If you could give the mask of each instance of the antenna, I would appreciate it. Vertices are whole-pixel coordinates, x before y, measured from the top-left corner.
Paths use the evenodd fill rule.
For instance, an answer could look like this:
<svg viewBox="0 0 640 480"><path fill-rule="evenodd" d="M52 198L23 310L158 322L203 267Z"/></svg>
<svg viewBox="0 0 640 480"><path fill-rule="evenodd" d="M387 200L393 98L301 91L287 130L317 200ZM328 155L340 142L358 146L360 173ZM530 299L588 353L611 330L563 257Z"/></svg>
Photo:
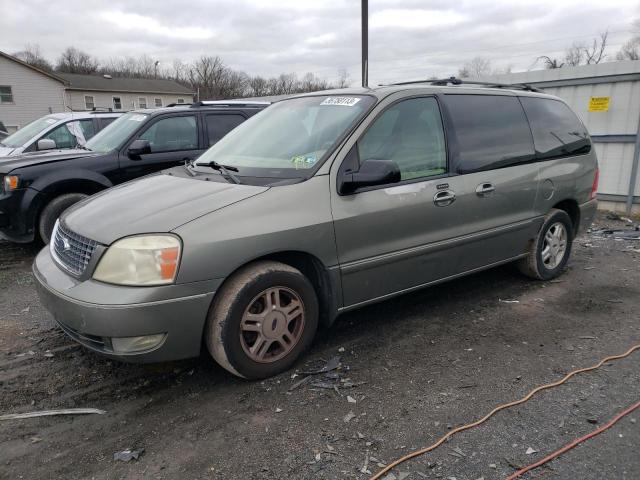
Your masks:
<svg viewBox="0 0 640 480"><path fill-rule="evenodd" d="M361 49L362 53L362 86L366 88L368 87L368 0L361 0L361 18L362 24L361 29L362 45Z"/></svg>

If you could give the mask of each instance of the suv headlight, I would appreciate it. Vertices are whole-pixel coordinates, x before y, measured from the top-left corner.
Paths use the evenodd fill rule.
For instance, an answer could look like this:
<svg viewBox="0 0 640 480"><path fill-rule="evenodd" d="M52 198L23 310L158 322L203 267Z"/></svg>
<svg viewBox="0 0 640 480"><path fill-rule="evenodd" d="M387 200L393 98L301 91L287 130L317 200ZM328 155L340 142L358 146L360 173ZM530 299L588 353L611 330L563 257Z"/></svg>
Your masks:
<svg viewBox="0 0 640 480"><path fill-rule="evenodd" d="M166 234L164 235L144 235L129 237L117 241L109 247L102 257L93 275L95 280L113 284L133 286L146 286L170 284L174 282L177 273L181 255L181 242L177 236Z"/></svg>
<svg viewBox="0 0 640 480"><path fill-rule="evenodd" d="M5 192L10 192L17 189L19 185L19 177L15 175L8 175L3 177L2 183L2 187Z"/></svg>

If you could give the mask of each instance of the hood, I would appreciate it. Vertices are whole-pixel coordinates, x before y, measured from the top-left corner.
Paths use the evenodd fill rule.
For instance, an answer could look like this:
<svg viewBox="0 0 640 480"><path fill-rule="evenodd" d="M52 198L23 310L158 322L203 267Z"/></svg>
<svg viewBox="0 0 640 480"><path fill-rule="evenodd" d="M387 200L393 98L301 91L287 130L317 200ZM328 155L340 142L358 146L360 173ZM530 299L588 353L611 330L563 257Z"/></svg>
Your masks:
<svg viewBox="0 0 640 480"><path fill-rule="evenodd" d="M107 190L84 201L67 210L62 217L64 224L74 232L103 244L110 244L121 237L144 233L168 232L199 217L266 191L267 187L234 184L185 178L164 174L160 174L142 178Z"/></svg>
<svg viewBox="0 0 640 480"><path fill-rule="evenodd" d="M4 157L11 155L16 149L17 148L5 146L0 146L0 161L1 161L3 156Z"/></svg>
<svg viewBox="0 0 640 480"><path fill-rule="evenodd" d="M13 170L20 168L41 164L67 160L84 157L103 155L102 153L79 149L72 150L59 150L35 152L12 156L4 158L0 158L0 173L8 173Z"/></svg>

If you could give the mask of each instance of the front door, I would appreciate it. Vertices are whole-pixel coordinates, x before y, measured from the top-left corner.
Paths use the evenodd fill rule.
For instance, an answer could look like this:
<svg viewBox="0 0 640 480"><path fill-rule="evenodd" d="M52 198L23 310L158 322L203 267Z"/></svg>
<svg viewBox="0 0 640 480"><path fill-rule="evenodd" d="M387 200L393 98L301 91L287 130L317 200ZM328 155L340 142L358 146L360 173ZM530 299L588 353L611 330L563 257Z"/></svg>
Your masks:
<svg viewBox="0 0 640 480"><path fill-rule="evenodd" d="M123 151L120 162L122 181L126 181L164 169L172 167L195 159L205 150L200 147L197 122L197 116L192 114L161 117L150 122L144 130L132 140L141 139L149 141L151 153L141 155L137 158L130 158L127 154L127 146Z"/></svg>
<svg viewBox="0 0 640 480"><path fill-rule="evenodd" d="M345 307L408 289L448 275L454 270L455 259L447 245L447 239L466 234L465 213L454 195L465 188L464 178L457 176L449 177L445 137L441 113L435 96L405 99L392 104L376 118L359 140L345 162L353 161L354 165L343 164L342 168L358 169L358 165L369 159L394 160L401 170L401 183L367 189L348 195L333 194L332 207L341 273Z"/></svg>

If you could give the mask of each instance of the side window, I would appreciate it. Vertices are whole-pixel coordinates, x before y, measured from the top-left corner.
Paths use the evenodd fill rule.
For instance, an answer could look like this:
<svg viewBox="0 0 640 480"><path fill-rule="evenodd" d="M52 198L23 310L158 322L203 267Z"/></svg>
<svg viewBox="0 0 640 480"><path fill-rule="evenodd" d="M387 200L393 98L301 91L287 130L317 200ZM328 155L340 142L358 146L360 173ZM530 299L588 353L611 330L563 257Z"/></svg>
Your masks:
<svg viewBox="0 0 640 480"><path fill-rule="evenodd" d="M93 110L95 107L95 100L94 96L86 95L84 96L85 104L85 108L88 110Z"/></svg>
<svg viewBox="0 0 640 480"><path fill-rule="evenodd" d="M146 109L147 107L147 101L146 97L139 97L138 100L138 104L140 109Z"/></svg>
<svg viewBox="0 0 640 480"><path fill-rule="evenodd" d="M206 124L209 142L209 146L214 144L237 126L244 122L246 120L243 116L235 114L218 114L216 115L206 115Z"/></svg>
<svg viewBox="0 0 640 480"><path fill-rule="evenodd" d="M455 161L459 173L467 173L511 166L532 161L535 155L531 133L526 117L517 97L507 96L456 94L458 95L446 95L446 101L452 120L458 145L458 155Z"/></svg>
<svg viewBox="0 0 640 480"><path fill-rule="evenodd" d="M42 139L49 139L55 141L57 148L62 149L74 148L77 144L77 139L71 132L66 124L62 124L54 129L44 136L43 135Z"/></svg>
<svg viewBox="0 0 640 480"><path fill-rule="evenodd" d="M121 110L122 108L122 104L121 97L113 97L113 106L114 110Z"/></svg>
<svg viewBox="0 0 640 480"><path fill-rule="evenodd" d="M112 122L116 120L116 117L104 117L99 119L100 124L100 128L103 129L108 125L112 123Z"/></svg>
<svg viewBox="0 0 640 480"><path fill-rule="evenodd" d="M89 120L82 120L79 122L81 130L85 140L88 140L95 135L96 131L95 130L94 123L92 119L87 119Z"/></svg>
<svg viewBox="0 0 640 480"><path fill-rule="evenodd" d="M156 98L154 99L155 105L155 107L162 107L163 105L162 99L160 98Z"/></svg>
<svg viewBox="0 0 640 480"><path fill-rule="evenodd" d="M195 116L177 116L158 120L139 136L140 139L148 140L151 146L152 153L165 152L183 150L192 150L198 148L198 140Z"/></svg>
<svg viewBox="0 0 640 480"><path fill-rule="evenodd" d="M370 159L387 160L393 160L399 165L402 180L440 175L446 172L446 153L444 132L439 107L434 97L406 99L390 107L379 116L369 128L358 142L358 148L360 163Z"/></svg>
<svg viewBox="0 0 640 480"><path fill-rule="evenodd" d="M521 97L520 99L530 123L533 134L535 149L539 159L546 159L579 154L589 152L591 147L588 132L575 114L566 104L558 100L530 97Z"/></svg>

